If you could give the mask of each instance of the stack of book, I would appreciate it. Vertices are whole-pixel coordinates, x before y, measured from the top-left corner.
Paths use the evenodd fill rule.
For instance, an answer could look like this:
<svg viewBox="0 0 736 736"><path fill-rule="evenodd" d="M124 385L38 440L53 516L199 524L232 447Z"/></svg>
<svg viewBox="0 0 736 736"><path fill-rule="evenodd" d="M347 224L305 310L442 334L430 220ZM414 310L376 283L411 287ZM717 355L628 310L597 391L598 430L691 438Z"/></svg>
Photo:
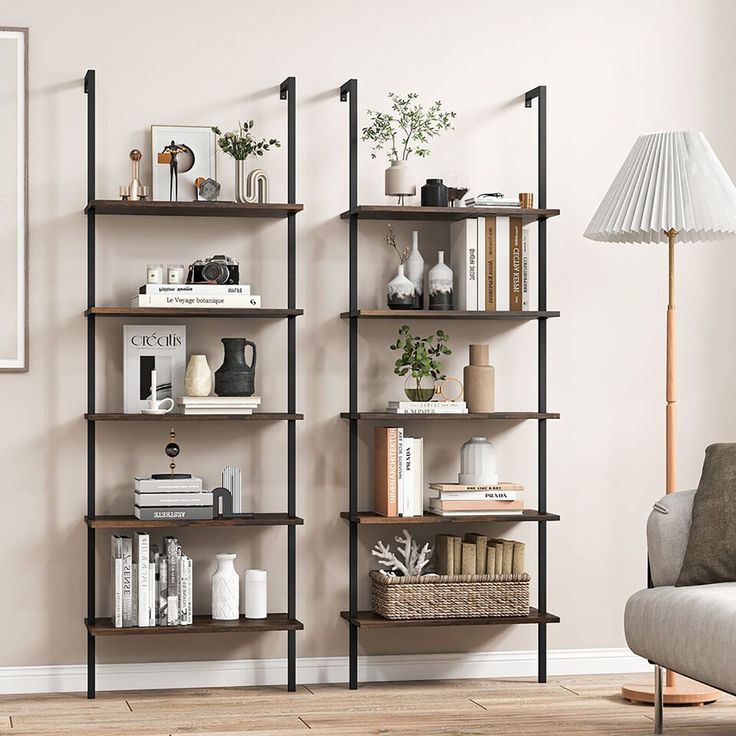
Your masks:
<svg viewBox="0 0 736 736"><path fill-rule="evenodd" d="M177 402L185 415L205 415L209 414L230 415L249 415L261 405L261 396L251 396L221 397L217 396L199 397L182 396L177 398Z"/></svg>
<svg viewBox="0 0 736 736"><path fill-rule="evenodd" d="M376 427L374 431L374 511L383 516L403 516L407 517L423 515L423 439L405 436L403 428L389 427Z"/></svg>
<svg viewBox="0 0 736 736"><path fill-rule="evenodd" d="M530 309L530 262L528 236L520 217L508 216L490 216L466 219L451 224L451 265L455 278L454 302L457 310L474 311L525 311Z"/></svg>
<svg viewBox="0 0 736 736"><path fill-rule="evenodd" d="M471 516L522 515L524 507L523 496L524 486L520 484L502 482L491 485L464 485L456 483L429 483L428 513L444 516Z"/></svg>
<svg viewBox="0 0 736 736"><path fill-rule="evenodd" d="M523 574L525 565L525 544L518 541L489 538L484 535L469 532L464 538L447 534L436 534L433 558L434 573L441 575L466 575Z"/></svg>
<svg viewBox="0 0 736 736"><path fill-rule="evenodd" d="M465 198L465 205L468 207L520 207L520 200L517 198L511 198L500 195L486 194L480 194L473 197Z"/></svg>
<svg viewBox="0 0 736 736"><path fill-rule="evenodd" d="M190 284L147 284L140 287L139 293L131 298L131 307L140 307L233 308L261 308L261 296L250 294L250 285Z"/></svg>
<svg viewBox="0 0 736 736"><path fill-rule="evenodd" d="M202 479L194 477L181 477L174 476L162 478L135 477L134 513L136 518L143 520L200 520L213 518L213 494L202 490Z"/></svg>
<svg viewBox="0 0 736 736"><path fill-rule="evenodd" d="M425 414L468 413L467 407L465 401L389 401L386 411L390 413L405 414Z"/></svg>
<svg viewBox="0 0 736 736"><path fill-rule="evenodd" d="M176 538L166 537L161 548L150 544L149 534L136 532L134 538L122 535L111 535L112 601L112 622L115 627L140 627L186 625L193 623L192 559L183 554Z"/></svg>

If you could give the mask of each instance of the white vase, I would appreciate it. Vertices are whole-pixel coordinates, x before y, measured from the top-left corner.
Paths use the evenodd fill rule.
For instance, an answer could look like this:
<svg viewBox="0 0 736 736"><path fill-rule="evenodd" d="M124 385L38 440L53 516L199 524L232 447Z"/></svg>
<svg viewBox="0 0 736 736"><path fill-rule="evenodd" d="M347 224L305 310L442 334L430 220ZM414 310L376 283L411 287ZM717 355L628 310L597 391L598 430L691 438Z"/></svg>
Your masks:
<svg viewBox="0 0 736 736"><path fill-rule="evenodd" d="M388 196L414 196L416 193L416 187L413 181L413 172L406 161L392 161L390 167L385 170L385 194Z"/></svg>
<svg viewBox="0 0 736 736"><path fill-rule="evenodd" d="M405 264L405 276L413 283L415 291L413 309L423 309L423 288L425 263L423 258L418 249L418 231L413 231L412 249L408 258Z"/></svg>
<svg viewBox="0 0 736 736"><path fill-rule="evenodd" d="M461 471L458 478L458 482L463 485L489 485L496 484L498 480L496 469L495 450L493 444L484 437L473 437L464 443L461 449Z"/></svg>
<svg viewBox="0 0 736 736"><path fill-rule="evenodd" d="M239 576L234 567L234 561L237 556L233 553L219 553L215 555L217 562L217 568L212 577L212 619L217 620L235 620L239 619L240 581Z"/></svg>
<svg viewBox="0 0 736 736"><path fill-rule="evenodd" d="M414 304L414 295L415 291L414 284L406 277L404 264L399 264L397 276L388 283L387 288L387 304L390 309L412 309Z"/></svg>
<svg viewBox="0 0 736 736"><path fill-rule="evenodd" d="M249 619L263 619L267 618L267 574L266 570L252 569L245 572L245 617Z"/></svg>
<svg viewBox="0 0 736 736"><path fill-rule="evenodd" d="M444 251L438 251L438 263L430 269L428 277L429 303L428 305L430 310L452 310L453 306L453 271L444 263Z"/></svg>
<svg viewBox="0 0 736 736"><path fill-rule="evenodd" d="M190 396L205 397L210 395L212 391L212 373L208 364L206 355L191 355L185 373L184 390L186 396Z"/></svg>

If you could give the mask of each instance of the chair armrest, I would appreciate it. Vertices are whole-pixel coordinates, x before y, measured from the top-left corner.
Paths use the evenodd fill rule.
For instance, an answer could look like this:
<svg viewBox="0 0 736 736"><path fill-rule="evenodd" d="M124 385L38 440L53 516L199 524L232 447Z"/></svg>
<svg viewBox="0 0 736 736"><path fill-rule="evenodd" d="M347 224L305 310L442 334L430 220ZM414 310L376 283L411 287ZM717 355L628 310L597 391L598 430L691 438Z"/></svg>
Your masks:
<svg viewBox="0 0 736 736"><path fill-rule="evenodd" d="M674 585L679 575L684 558L689 535L692 507L695 494L695 490L677 492L665 496L655 504L647 523L647 538L649 561L652 582L655 587Z"/></svg>

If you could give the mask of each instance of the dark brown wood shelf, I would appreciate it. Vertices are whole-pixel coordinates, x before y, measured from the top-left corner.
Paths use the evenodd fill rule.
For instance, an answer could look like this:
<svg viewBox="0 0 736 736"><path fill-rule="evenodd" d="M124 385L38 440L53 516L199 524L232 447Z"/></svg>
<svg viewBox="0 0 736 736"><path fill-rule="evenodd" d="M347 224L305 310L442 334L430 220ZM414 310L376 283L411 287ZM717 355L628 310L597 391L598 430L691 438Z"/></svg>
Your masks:
<svg viewBox="0 0 736 736"><path fill-rule="evenodd" d="M176 413L170 413L162 415L129 414L123 413L103 413L85 414L84 418L88 421L142 421L165 422L198 421L274 421L303 420L304 415L300 413L276 412L255 412L251 414L234 415L222 414L187 415Z"/></svg>
<svg viewBox="0 0 736 736"><path fill-rule="evenodd" d="M363 525L404 525L454 523L496 523L537 522L558 521L561 516L547 512L540 512L534 509L525 509L522 514L508 514L463 516L443 516L432 514L426 514L414 517L389 517L380 515L374 512L359 512L351 518L349 511L340 513L341 518Z"/></svg>
<svg viewBox="0 0 736 736"><path fill-rule="evenodd" d="M84 316L117 317L170 317L174 318L195 317L277 319L303 315L303 309L225 308L217 308L151 307L93 307L84 312Z"/></svg>
<svg viewBox="0 0 736 736"><path fill-rule="evenodd" d="M253 204L244 204L228 201L205 202L130 201L93 199L85 207L84 214L109 215L135 215L229 217L274 218L283 218L303 210L303 204L275 203Z"/></svg>
<svg viewBox="0 0 736 736"><path fill-rule="evenodd" d="M431 619L399 620L387 619L371 611L358 611L355 617L351 618L348 611L341 611L341 617L356 626L364 628L417 627L452 626L499 625L534 624L545 623L559 623L559 617L549 613L542 613L531 607L528 616Z"/></svg>
<svg viewBox="0 0 736 736"><path fill-rule="evenodd" d="M412 319L453 320L500 320L527 321L560 317L560 311L468 311L454 310L450 311L420 310L363 309L359 309L354 312L342 312L339 316L343 319L357 318L362 319L399 319L403 320Z"/></svg>
<svg viewBox="0 0 736 736"><path fill-rule="evenodd" d="M85 618L85 625L89 633L93 636L117 636L191 634L224 633L249 633L275 631L303 630L303 623L294 618L289 618L286 613L269 613L266 619L246 619L242 617L236 621L216 621L207 615L193 617L193 623L185 626L162 626L118 628L114 627L110 618L97 618L93 625Z"/></svg>
<svg viewBox="0 0 736 736"><path fill-rule="evenodd" d="M488 216L502 216L521 217L525 225L526 224L560 215L559 209L529 209L502 207L431 207L388 205L363 205L341 213L341 219L355 218L373 220L384 220L437 221L450 222Z"/></svg>
<svg viewBox="0 0 736 736"><path fill-rule="evenodd" d="M142 529L188 527L229 527L252 526L302 526L304 522L302 518L284 513L257 513L252 517L226 518L195 520L141 520L132 515L99 515L83 517L87 526L93 528L124 529Z"/></svg>
<svg viewBox="0 0 736 736"><path fill-rule="evenodd" d="M402 414L387 412L360 412L353 414L349 412L341 412L340 417L344 419L350 419L374 421L389 421L398 423L406 421L424 420L435 421L446 421L451 420L456 421L503 420L518 421L536 419L560 419L559 413L519 412L470 413L464 414L455 413L433 414Z"/></svg>

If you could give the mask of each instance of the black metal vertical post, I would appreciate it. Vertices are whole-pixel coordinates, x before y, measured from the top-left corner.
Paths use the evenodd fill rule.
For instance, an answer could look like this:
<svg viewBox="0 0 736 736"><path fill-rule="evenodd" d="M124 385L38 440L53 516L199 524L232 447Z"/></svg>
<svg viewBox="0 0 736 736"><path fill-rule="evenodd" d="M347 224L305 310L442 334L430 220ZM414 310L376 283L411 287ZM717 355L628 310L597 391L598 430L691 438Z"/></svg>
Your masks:
<svg viewBox="0 0 736 736"><path fill-rule="evenodd" d="M280 87L280 98L287 100L287 117L288 121L287 144L287 161L288 203L296 203L296 79L292 76L283 81ZM287 408L289 414L296 414L296 316L290 315L287 319L288 370ZM287 423L288 442L287 453L287 478L288 516L296 516L296 421L290 418ZM290 213L287 218L288 257L287 276L287 309L296 309L296 213ZM287 525L288 584L288 618L296 618L296 525ZM287 685L288 691L296 691L296 631L290 630L287 634L288 681Z"/></svg>
<svg viewBox="0 0 736 736"><path fill-rule="evenodd" d="M546 208L546 86L539 86L525 94L525 107L532 107L532 99L537 98L538 120L538 208ZM547 612L547 522L538 522L538 609L542 614ZM545 413L547 409L546 363L547 359L547 319L539 319L538 324L538 412ZM538 508L540 512L546 512L547 474L547 428L545 419L539 419L538 424ZM538 221L538 311L545 311L547 307L546 238L546 220L542 217ZM547 679L547 629L545 623L539 623L538 628L538 681L543 684Z"/></svg>
<svg viewBox="0 0 736 736"><path fill-rule="evenodd" d="M84 80L84 90L87 95L87 197L88 203L95 198L95 70L87 70ZM87 319L87 412L92 415L95 411L95 316L90 314ZM91 310L95 305L95 268L95 216L94 209L87 211L87 307ZM90 624L95 624L95 529L88 524L87 531L87 619ZM87 514L91 519L95 514L95 422L87 421ZM95 698L95 638L87 631L87 698Z"/></svg>
<svg viewBox="0 0 736 736"><path fill-rule="evenodd" d="M358 221L354 211L358 205L358 135L357 80L351 79L340 87L340 101L349 101L349 206L351 213L349 221L349 269L350 273L349 298L349 414L349 518L349 614L350 618L349 661L349 689L358 689L358 628L355 624L358 606L358 528L354 518L358 510L358 346L357 342L358 332L357 314L358 304Z"/></svg>

